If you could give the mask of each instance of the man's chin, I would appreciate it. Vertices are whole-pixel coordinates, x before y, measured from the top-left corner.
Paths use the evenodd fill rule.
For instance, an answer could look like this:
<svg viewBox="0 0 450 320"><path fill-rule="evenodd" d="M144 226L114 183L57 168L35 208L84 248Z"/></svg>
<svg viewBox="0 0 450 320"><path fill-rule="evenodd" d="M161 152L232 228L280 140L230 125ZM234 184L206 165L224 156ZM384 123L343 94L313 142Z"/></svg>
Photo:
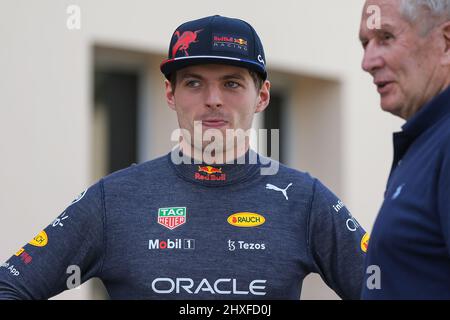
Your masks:
<svg viewBox="0 0 450 320"><path fill-rule="evenodd" d="M401 108L398 103L392 102L394 101L388 101L387 98L385 102L382 98L381 100L381 108L383 111L388 112L396 116L402 117L401 116Z"/></svg>

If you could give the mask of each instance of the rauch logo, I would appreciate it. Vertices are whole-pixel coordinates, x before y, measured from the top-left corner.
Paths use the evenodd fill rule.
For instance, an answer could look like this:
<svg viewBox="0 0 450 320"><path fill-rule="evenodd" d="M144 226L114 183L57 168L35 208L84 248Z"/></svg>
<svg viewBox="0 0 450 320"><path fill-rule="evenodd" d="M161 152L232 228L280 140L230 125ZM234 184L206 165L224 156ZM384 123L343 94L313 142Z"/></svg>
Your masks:
<svg viewBox="0 0 450 320"><path fill-rule="evenodd" d="M265 223L265 219L263 216L256 213L246 212L239 212L241 213L236 213L229 216L227 220L229 224L230 224L237 227L255 227L261 225Z"/></svg>

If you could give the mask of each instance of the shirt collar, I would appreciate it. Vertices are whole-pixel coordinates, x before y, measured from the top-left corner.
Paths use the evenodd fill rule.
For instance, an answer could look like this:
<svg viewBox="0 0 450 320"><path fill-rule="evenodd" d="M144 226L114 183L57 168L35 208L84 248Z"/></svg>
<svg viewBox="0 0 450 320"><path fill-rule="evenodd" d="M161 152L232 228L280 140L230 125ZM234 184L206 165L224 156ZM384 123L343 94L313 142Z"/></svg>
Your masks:
<svg viewBox="0 0 450 320"><path fill-rule="evenodd" d="M445 117L445 115L450 114L450 87L449 87L427 103L411 118L402 126L403 132L408 136L414 139Z"/></svg>
<svg viewBox="0 0 450 320"><path fill-rule="evenodd" d="M391 169L391 174L397 166L400 161L404 156L413 142L424 132L435 125L440 121L450 114L450 87L449 87L427 103L411 118L402 126L403 131L394 133L393 137L394 149L394 157Z"/></svg>
<svg viewBox="0 0 450 320"><path fill-rule="evenodd" d="M179 176L188 181L206 186L216 186L218 187L233 184L238 182L242 182L255 175L261 167L260 156L254 151L250 149L245 154L239 158L234 160L233 163L219 164L196 163L193 159L183 154L179 149L176 149L167 155L170 164Z"/></svg>

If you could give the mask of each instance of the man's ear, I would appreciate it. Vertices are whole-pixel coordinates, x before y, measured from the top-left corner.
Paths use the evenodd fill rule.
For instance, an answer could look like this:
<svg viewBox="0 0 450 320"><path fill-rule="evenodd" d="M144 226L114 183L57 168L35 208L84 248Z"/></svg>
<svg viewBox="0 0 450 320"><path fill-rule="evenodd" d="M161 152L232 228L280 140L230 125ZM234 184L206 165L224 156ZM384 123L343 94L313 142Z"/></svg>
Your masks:
<svg viewBox="0 0 450 320"><path fill-rule="evenodd" d="M259 113L265 110L269 104L270 100L270 91L271 83L267 80L265 80L259 92L258 101L256 108L255 113Z"/></svg>
<svg viewBox="0 0 450 320"><path fill-rule="evenodd" d="M170 82L171 81L165 80L165 92L166 100L168 105L171 109L175 110L175 100L174 91Z"/></svg>
<svg viewBox="0 0 450 320"><path fill-rule="evenodd" d="M445 49L442 62L443 65L450 66L450 22L446 22L441 26L442 34L443 38L445 42Z"/></svg>

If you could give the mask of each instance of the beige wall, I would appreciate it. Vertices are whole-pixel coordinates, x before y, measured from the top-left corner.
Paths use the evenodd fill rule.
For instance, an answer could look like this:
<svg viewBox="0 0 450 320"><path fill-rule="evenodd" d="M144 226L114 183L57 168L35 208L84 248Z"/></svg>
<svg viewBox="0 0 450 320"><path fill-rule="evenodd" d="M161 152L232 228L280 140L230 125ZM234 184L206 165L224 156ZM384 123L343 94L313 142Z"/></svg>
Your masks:
<svg viewBox="0 0 450 320"><path fill-rule="evenodd" d="M274 73L274 81L286 86L290 91L289 109L292 113L290 137L298 132L300 145L292 138L290 160L300 169L309 171L320 178L342 198L362 225L370 230L380 203L391 159L391 134L402 122L379 111L377 95L369 77L360 70L361 50L357 40L357 32L363 0L330 1L324 0L237 1L217 2L207 1L108 1L0 0L0 158L0 231L3 240L0 246L0 260L5 260L22 245L56 217L76 195L95 180L92 158L93 141L92 70L94 63L94 45L114 48L137 54L129 59L144 67L145 87L141 105L141 122L151 124L141 128L141 149L140 160L149 159L166 152L167 144L162 137L169 137L171 126L176 126L174 115L167 108L161 94L162 77L158 72L158 58L164 56L172 31L183 21L217 13L246 19L256 28L265 46L268 65ZM66 28L66 9L69 4L78 4L82 11L82 30L70 31ZM306 284L304 297L311 298L334 296L313 281ZM90 298L87 288L63 294L65 298ZM295 130L295 119L300 123L299 131ZM322 131L317 122L328 129Z"/></svg>

